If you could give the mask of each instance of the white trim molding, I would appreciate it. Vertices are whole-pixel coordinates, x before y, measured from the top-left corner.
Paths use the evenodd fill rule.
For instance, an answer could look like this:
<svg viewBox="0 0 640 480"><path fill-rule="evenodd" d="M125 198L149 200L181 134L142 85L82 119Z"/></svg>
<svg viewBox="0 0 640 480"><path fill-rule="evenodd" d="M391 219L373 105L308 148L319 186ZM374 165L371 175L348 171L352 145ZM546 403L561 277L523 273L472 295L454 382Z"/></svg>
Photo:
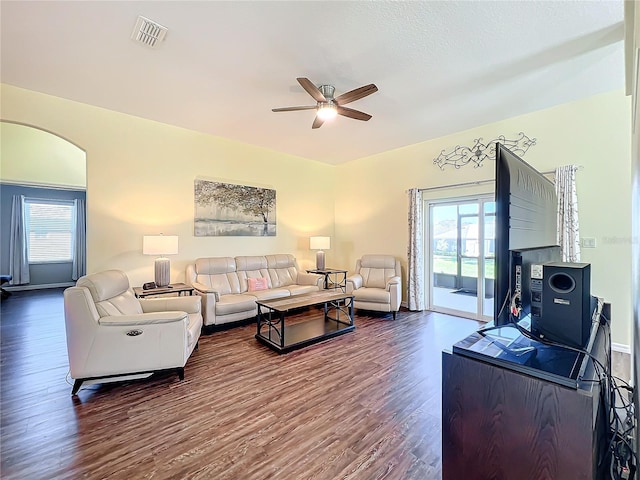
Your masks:
<svg viewBox="0 0 640 480"><path fill-rule="evenodd" d="M59 184L53 184L41 182L18 180L2 180L0 183L1 184L12 186L47 189L60 190L71 191L86 192L86 186L73 185Z"/></svg>
<svg viewBox="0 0 640 480"><path fill-rule="evenodd" d="M629 345L621 344L613 342L612 343L612 351L615 351L620 353L631 354L631 349Z"/></svg>
<svg viewBox="0 0 640 480"><path fill-rule="evenodd" d="M4 290L12 292L17 291L35 290L56 288L69 287L75 286L75 282L66 282L64 283L46 284L30 285L26 285L8 286L4 287L3 286Z"/></svg>

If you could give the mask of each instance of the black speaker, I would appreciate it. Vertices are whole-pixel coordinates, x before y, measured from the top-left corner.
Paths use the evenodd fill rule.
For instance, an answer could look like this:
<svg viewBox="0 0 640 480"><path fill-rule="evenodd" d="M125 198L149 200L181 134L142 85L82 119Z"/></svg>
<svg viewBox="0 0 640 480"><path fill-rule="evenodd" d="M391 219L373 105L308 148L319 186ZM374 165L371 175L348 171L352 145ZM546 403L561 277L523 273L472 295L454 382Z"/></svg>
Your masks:
<svg viewBox="0 0 640 480"><path fill-rule="evenodd" d="M592 323L593 305L590 289L590 264L581 263L550 262L543 264L542 280L538 282L537 288L532 288L532 308L531 325L533 333L549 340L578 348L584 348L588 342ZM534 292L537 301L533 301Z"/></svg>

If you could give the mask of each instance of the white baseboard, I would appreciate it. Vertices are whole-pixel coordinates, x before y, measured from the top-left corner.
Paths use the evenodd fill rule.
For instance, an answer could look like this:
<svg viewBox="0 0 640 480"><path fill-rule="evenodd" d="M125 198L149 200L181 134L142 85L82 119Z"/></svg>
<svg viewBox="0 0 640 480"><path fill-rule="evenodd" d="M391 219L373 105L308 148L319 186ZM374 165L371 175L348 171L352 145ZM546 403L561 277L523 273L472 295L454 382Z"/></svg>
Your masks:
<svg viewBox="0 0 640 480"><path fill-rule="evenodd" d="M612 351L615 351L621 353L627 354L631 355L631 350L629 345L621 344L612 342Z"/></svg>
<svg viewBox="0 0 640 480"><path fill-rule="evenodd" d="M58 288L75 286L75 282L66 282L64 283L47 284L31 285L5 286L3 288L7 291L11 292L16 291L37 290L42 289Z"/></svg>

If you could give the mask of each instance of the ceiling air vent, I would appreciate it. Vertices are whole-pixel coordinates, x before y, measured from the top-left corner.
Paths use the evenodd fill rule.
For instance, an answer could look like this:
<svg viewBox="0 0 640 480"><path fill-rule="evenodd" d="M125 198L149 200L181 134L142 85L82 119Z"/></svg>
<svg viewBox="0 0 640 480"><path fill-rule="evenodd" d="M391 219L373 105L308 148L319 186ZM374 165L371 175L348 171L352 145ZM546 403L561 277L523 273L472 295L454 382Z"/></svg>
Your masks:
<svg viewBox="0 0 640 480"><path fill-rule="evenodd" d="M159 42L163 41L168 29L165 27L157 23L142 16L139 16L134 27L131 37L133 40L151 47L155 47Z"/></svg>

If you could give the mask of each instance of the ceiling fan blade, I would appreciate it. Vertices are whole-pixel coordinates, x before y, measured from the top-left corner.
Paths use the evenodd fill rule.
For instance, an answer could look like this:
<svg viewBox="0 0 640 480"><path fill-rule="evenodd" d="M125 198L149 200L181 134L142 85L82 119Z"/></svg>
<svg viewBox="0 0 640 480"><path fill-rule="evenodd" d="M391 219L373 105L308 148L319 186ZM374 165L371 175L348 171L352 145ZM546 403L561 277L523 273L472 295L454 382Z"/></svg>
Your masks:
<svg viewBox="0 0 640 480"><path fill-rule="evenodd" d="M364 121L368 121L372 116L363 112L345 107L339 106L337 108L337 113L340 115L355 119Z"/></svg>
<svg viewBox="0 0 640 480"><path fill-rule="evenodd" d="M324 121L323 119L317 116L316 116L312 125L312 129L316 129L323 125Z"/></svg>
<svg viewBox="0 0 640 480"><path fill-rule="evenodd" d="M301 77L296 79L302 87L318 102L327 102L327 100L321 92L309 79Z"/></svg>
<svg viewBox="0 0 640 480"><path fill-rule="evenodd" d="M368 84L370 85L363 86L345 93L335 98L334 101L340 105L343 105L357 100L374 93L379 90L375 84Z"/></svg>
<svg viewBox="0 0 640 480"><path fill-rule="evenodd" d="M271 110L273 112L294 111L315 109L318 107L316 106L294 106L292 107L275 108Z"/></svg>

